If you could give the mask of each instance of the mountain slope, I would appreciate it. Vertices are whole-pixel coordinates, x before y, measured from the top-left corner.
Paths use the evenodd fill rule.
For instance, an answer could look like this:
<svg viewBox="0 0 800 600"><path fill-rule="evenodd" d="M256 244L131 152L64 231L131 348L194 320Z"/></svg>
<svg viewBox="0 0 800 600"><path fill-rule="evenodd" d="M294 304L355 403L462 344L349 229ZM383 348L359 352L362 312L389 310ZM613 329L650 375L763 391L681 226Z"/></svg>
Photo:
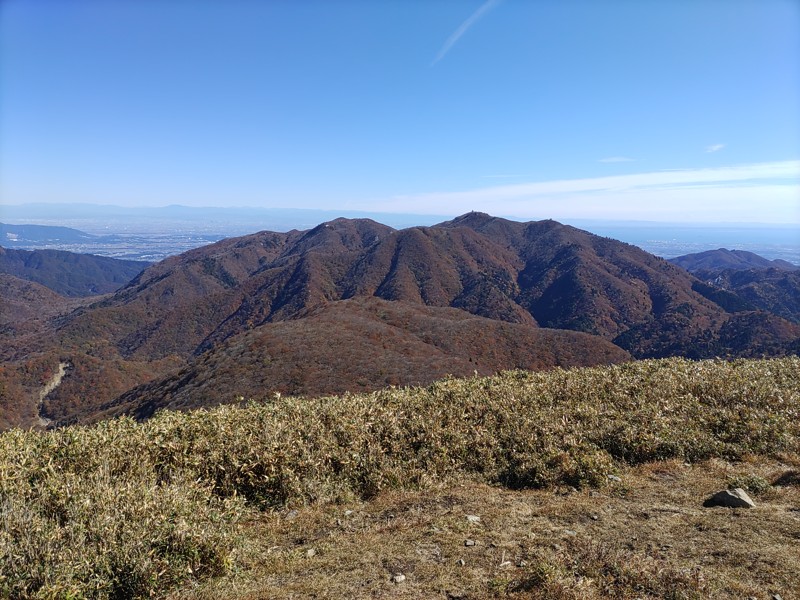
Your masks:
<svg viewBox="0 0 800 600"><path fill-rule="evenodd" d="M304 338L326 343L321 333L333 314L347 324L352 340L335 342L348 349L359 335L376 327L351 312L358 302L318 313L341 300L376 298L397 303L403 310L458 309L475 316L532 329L539 327L588 333L613 343L637 358L681 355L690 357L776 355L797 351L800 327L774 314L750 309L732 313L720 297L709 299L697 291L702 282L681 268L632 246L550 221L519 223L474 212L438 225L397 230L369 220L337 219L306 231L266 232L226 240L169 258L146 269L123 288L108 297L52 321L49 330L37 340L9 341L0 352L20 381L27 377L26 361L36 359L52 369L65 359L75 366L45 404L48 418L68 419L110 402L135 386L169 376L249 332L281 331L287 337L318 327ZM465 366L463 359L509 342L481 321L471 320L467 326L483 333L474 337L451 323L471 345L458 348L440 363ZM299 365L319 350L308 342L291 357ZM344 363L341 380L354 389L359 388L355 369ZM428 380L421 362L409 370L408 381ZM588 365L604 355L598 342L598 356L577 352ZM548 364L559 364L565 357L557 355ZM369 342L376 347L385 331ZM318 361L335 360L323 352ZM408 329L402 335L420 337ZM370 386L380 381L369 375Z"/></svg>
<svg viewBox="0 0 800 600"><path fill-rule="evenodd" d="M700 271L705 273L712 272L719 272L727 270L744 270L773 268L788 271L800 270L798 266L783 260L769 260L751 252L740 250L729 250L721 247L720 249L685 255L669 259L669 262L681 267L692 273Z"/></svg>
<svg viewBox="0 0 800 600"><path fill-rule="evenodd" d="M55 250L22 250L0 248L0 273L4 273L41 284L61 295L73 297L81 297L104 294L115 291L126 284L151 263L126 260Z"/></svg>
<svg viewBox="0 0 800 600"><path fill-rule="evenodd" d="M800 323L800 271L790 271L773 268L761 269L737 270L730 269L719 272L698 271L696 275L705 280L715 288L733 294L742 301L745 307L750 307L774 314L796 323Z"/></svg>
<svg viewBox="0 0 800 600"><path fill-rule="evenodd" d="M386 301L371 296L329 303L313 310L299 319L266 324L231 338L219 347L204 353L185 368L161 380L137 387L96 412L104 417L127 412L148 418L158 408L185 409L208 406L212 399L217 403L233 402L238 397L265 399L276 393L313 396L380 389L390 385L428 384L447 375L492 374L500 370L519 368L538 370L557 366L604 365L630 360L630 355L609 342L588 334L539 328L477 317L460 310Z"/></svg>
<svg viewBox="0 0 800 600"><path fill-rule="evenodd" d="M65 298L45 286L4 273L0 273L0 298L2 298L2 309L0 313L0 327L14 327L32 318L52 316L58 313L65 302Z"/></svg>
<svg viewBox="0 0 800 600"><path fill-rule="evenodd" d="M721 305L729 312L739 312L751 310L765 311L796 323L800 323L800 268L786 261L766 259L753 253L744 251L722 249L679 257L669 261L688 270L702 282L695 285L697 291Z"/></svg>
<svg viewBox="0 0 800 600"><path fill-rule="evenodd" d="M419 227L398 231L367 221L337 220L306 232L264 233L226 241L171 258L147 270L126 288L83 315L77 315L63 324L63 335L71 337L75 329L94 332L107 339L123 357L140 359L163 358L171 354L189 356L210 348L233 335L257 325L294 318L304 310L335 300L365 295L432 306L460 308L487 318L588 332L612 340L634 328L647 326L648 338L619 338L627 350L640 357L689 352L709 329L718 332L726 312L691 288L696 280L681 269L634 247L552 222L517 223L475 214L433 227Z"/></svg>

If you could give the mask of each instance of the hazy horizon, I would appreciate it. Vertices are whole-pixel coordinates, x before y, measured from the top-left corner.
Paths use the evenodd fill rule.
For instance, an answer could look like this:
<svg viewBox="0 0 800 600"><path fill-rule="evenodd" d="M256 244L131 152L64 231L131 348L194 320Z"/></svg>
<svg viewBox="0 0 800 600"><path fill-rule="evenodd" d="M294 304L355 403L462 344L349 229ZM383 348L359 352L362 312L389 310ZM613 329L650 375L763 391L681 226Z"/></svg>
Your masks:
<svg viewBox="0 0 800 600"><path fill-rule="evenodd" d="M474 210L518 218L597 219L669 222L800 223L800 4L790 0L678 2L471 0L418 3L345 0L254 3L246 0L182 2L8 0L0 4L0 128L0 205L80 202L126 206L250 207L454 215Z"/></svg>
<svg viewBox="0 0 800 600"><path fill-rule="evenodd" d="M0 240L0 245L29 249L41 247L129 258L158 259L224 238L251 234L265 230L275 231L306 230L336 218L369 218L397 229L418 226L432 226L460 215L430 215L368 211L276 208L190 207L174 205L162 207L123 207L82 204L70 205L41 204L5 207L0 213L0 222L10 225L52 225L67 226L105 239L92 242L24 246ZM750 251L769 259L782 259L800 265L800 229L794 224L769 224L750 222L689 223L575 218L560 220L564 224L636 245L654 254L667 258L721 248ZM519 221L537 220L496 214L492 216ZM152 255L154 245L159 247Z"/></svg>

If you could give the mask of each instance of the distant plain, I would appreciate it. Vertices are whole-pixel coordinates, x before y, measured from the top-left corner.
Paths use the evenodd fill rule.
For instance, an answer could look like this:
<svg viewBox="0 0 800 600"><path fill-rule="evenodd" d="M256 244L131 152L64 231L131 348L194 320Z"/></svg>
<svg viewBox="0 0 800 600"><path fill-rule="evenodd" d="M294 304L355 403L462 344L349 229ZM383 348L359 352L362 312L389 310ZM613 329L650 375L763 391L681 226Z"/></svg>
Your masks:
<svg viewBox="0 0 800 600"><path fill-rule="evenodd" d="M322 222L340 217L372 219L398 229L414 226L428 226L451 219L454 215L429 215L350 211L311 210L307 209L201 208L174 206L155 208L134 208L73 204L29 204L0 208L0 222L15 225L29 224L70 227L97 237L87 241L29 241L0 239L0 246L19 249L54 249L134 260L155 261L224 239L266 230L280 232L309 229ZM573 219L562 222L596 234L635 245L655 255L667 258L721 248L745 250L772 260L781 259L800 265L800 227L792 225L749 223L672 223ZM510 216L511 220L528 221Z"/></svg>

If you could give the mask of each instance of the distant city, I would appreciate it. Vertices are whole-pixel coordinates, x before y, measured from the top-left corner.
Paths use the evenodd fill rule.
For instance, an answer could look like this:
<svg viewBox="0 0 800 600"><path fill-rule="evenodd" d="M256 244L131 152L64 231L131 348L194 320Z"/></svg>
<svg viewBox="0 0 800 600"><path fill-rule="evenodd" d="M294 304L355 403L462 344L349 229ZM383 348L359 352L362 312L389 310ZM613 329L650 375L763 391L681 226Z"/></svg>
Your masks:
<svg viewBox="0 0 800 600"><path fill-rule="evenodd" d="M398 229L414 226L429 226L454 218L447 215L426 215L294 209L222 208L199 208L180 206L156 208L129 208L80 204L34 204L0 207L0 246L19 249L51 249L152 262L227 238L250 234L264 230L284 232L294 229L304 230L338 217L369 218ZM582 220L571 219L562 222L593 233L635 245L653 254L666 258L721 248L750 251L771 260L782 259L800 266L800 225L722 223L700 224ZM35 225L48 227L21 230L21 225ZM537 220L509 217L514 220Z"/></svg>

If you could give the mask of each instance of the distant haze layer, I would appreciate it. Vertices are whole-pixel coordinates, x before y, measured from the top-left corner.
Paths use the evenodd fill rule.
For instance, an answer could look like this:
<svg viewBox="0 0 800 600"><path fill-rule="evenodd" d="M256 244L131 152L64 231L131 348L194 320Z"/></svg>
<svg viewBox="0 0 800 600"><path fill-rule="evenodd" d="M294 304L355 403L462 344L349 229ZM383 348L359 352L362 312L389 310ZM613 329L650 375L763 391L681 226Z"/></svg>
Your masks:
<svg viewBox="0 0 800 600"><path fill-rule="evenodd" d="M98 237L88 240L43 241L2 239L0 245L20 249L56 249L133 259L156 260L222 239L266 230L281 232L308 229L319 223L339 218L370 218L398 229L415 226L430 226L450 219L455 215L435 215L306 209L193 207L175 205L155 208L146 207L138 208L85 204L26 204L0 207L0 222L19 225L26 224L70 227ZM666 258L720 248L746 250L770 259L781 259L800 265L800 226L752 223L675 223L619 220L593 220L575 218L564 222L596 234L624 241ZM539 218L552 218L547 213Z"/></svg>

